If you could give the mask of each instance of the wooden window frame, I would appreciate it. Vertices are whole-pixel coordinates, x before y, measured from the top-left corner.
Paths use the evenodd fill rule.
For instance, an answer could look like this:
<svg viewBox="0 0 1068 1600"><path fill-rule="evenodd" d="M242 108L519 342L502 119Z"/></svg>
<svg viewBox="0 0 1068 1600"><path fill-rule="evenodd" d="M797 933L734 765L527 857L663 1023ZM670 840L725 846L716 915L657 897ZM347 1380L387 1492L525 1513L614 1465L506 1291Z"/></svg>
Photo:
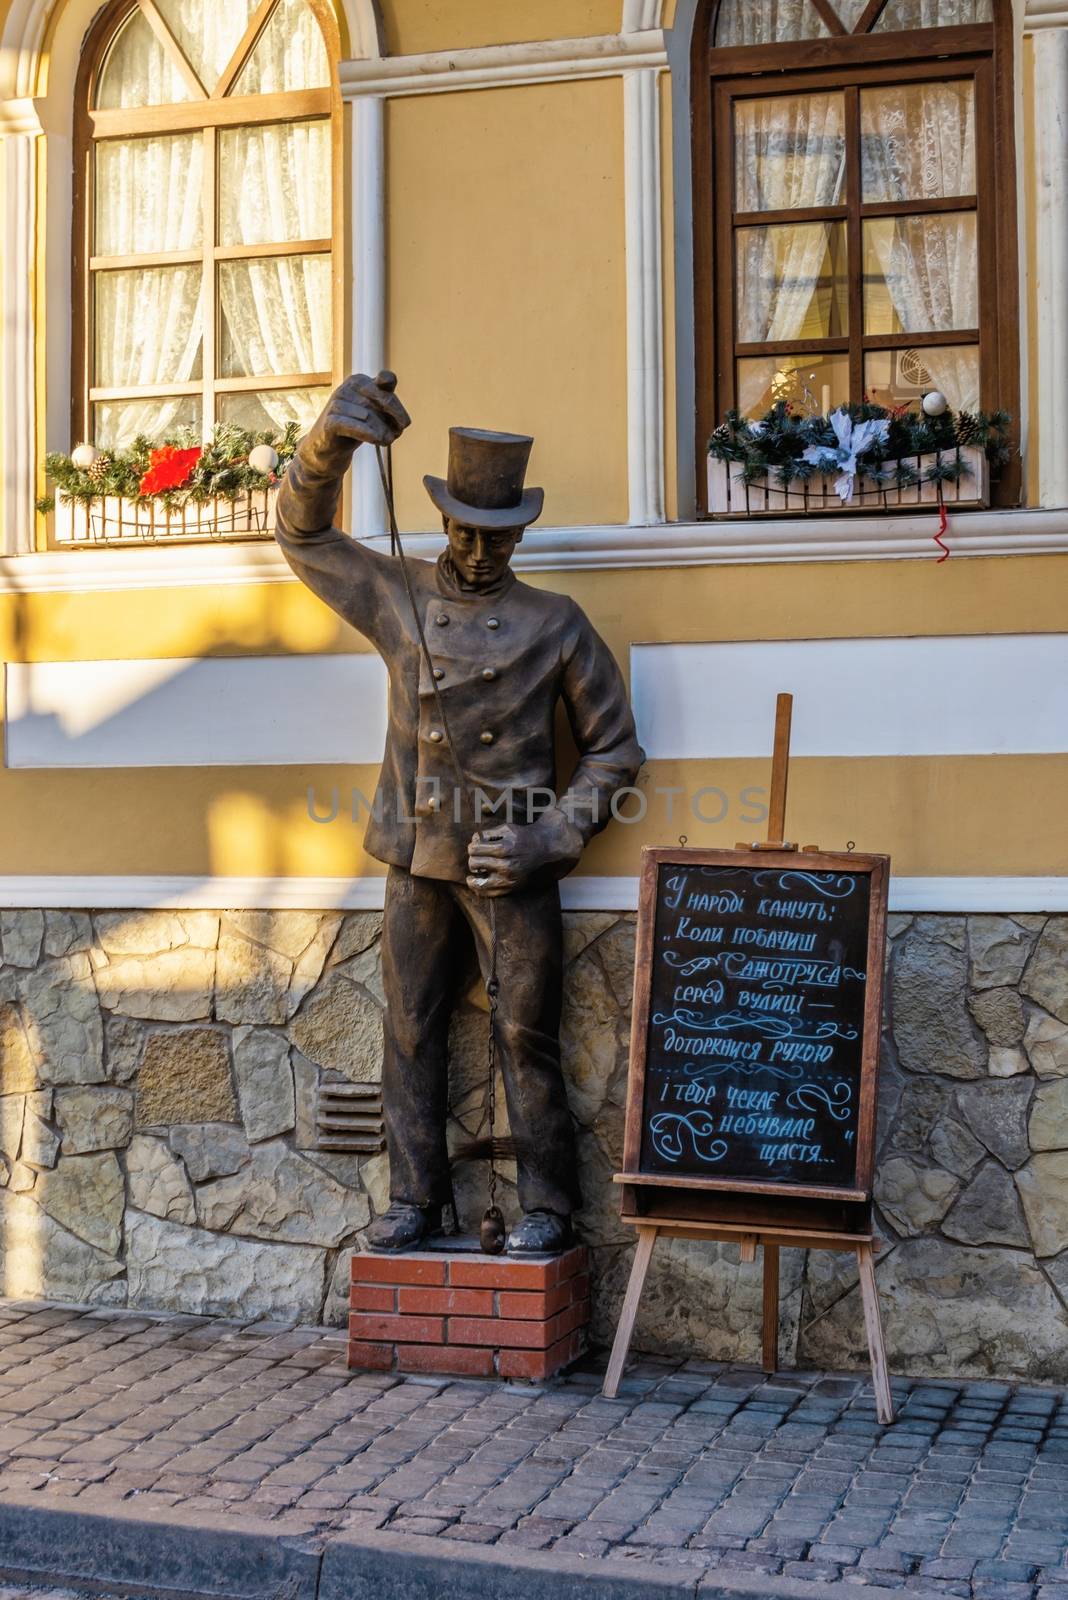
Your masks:
<svg viewBox="0 0 1068 1600"><path fill-rule="evenodd" d="M94 402L188 395L201 397L200 433L207 439L217 418L217 397L226 395L335 383L344 363L345 318L344 159L341 100L337 72L341 44L337 22L326 0L305 0L322 33L330 72L328 87L235 97L226 95L268 24L276 0L260 0L217 86L207 96L178 46L184 76L194 98L171 105L124 109L96 109L93 104L100 72L112 42L132 13L142 9L153 27L154 0L110 0L85 38L76 83L74 117L72 366L71 439L90 438ZM219 245L216 182L216 142L219 129L315 119L329 122L331 153L331 238L230 246ZM320 372L223 378L216 375L221 317L217 267L225 260L328 253L331 259L332 323L331 370ZM195 381L126 388L91 386L94 342L92 279L96 270L199 263L202 268L202 377ZM95 208L93 148L101 139L191 132L204 134L202 243L190 250L103 257L92 254Z"/></svg>
<svg viewBox="0 0 1068 1600"><path fill-rule="evenodd" d="M697 504L700 516L707 516L706 441L735 399L735 357L763 351L764 346L737 346L734 335L734 231L742 214L735 212L731 105L735 99L839 89L846 93L849 189L844 204L807 211L745 214L745 225L834 217L846 219L850 264L849 338L794 342L767 346L768 352L833 351L836 344L849 351L851 400L862 398L864 349L969 343L980 345L980 404L984 410L1005 409L1017 418L1019 401L1019 341L1015 145L1012 88L1012 32L1008 5L995 0L994 23L874 34L847 34L829 4L810 0L832 29L829 36L779 45L715 47L713 40L718 0L703 0L693 35L692 85ZM879 215L907 215L964 208L977 214L979 327L946 334L863 335L859 246L862 218ZM964 78L975 79L977 197L861 204L857 121L860 89L882 83ZM993 488L996 504L1017 504L1020 492L1020 462L1015 456ZM870 26L882 11L885 0L871 0L857 27ZM986 175L997 172L997 187L985 183Z"/></svg>

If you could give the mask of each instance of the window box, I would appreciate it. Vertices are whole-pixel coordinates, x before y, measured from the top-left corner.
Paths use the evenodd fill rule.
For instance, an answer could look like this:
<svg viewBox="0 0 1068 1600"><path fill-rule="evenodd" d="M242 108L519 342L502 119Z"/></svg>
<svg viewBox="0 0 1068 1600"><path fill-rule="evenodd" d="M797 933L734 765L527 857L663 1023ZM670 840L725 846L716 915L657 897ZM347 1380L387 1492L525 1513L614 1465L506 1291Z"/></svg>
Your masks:
<svg viewBox="0 0 1068 1600"><path fill-rule="evenodd" d="M187 500L173 510L150 498L142 501L114 496L100 496L90 500L72 499L57 492L54 516L54 540L58 545L92 546L160 542L187 542L223 539L264 538L274 533L276 489L245 492L233 500L220 497L202 501Z"/></svg>
<svg viewBox="0 0 1068 1600"><path fill-rule="evenodd" d="M711 517L774 516L809 513L898 511L943 504L958 508L980 508L989 505L989 465L984 448L976 446L962 446L951 452L938 452L906 459L920 480L934 467L951 459L959 459L965 471L957 481L930 482L922 481L900 486L879 484L861 470L856 477L851 498L843 502L833 488L839 473L817 474L788 488L779 487L774 479L763 478L747 485L742 477L743 463L708 457L708 504ZM886 463L886 470L892 471L896 463Z"/></svg>

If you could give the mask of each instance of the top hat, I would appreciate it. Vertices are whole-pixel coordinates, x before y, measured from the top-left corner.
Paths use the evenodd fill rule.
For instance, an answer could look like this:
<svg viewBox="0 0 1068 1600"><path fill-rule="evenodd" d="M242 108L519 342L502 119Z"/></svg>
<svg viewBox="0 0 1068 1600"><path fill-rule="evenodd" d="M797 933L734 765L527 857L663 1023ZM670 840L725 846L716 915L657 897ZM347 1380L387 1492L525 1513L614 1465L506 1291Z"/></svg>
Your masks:
<svg viewBox="0 0 1068 1600"><path fill-rule="evenodd" d="M525 472L533 442L532 437L463 427L451 427L447 479L426 475L423 480L432 501L442 513L467 526L490 531L525 526L541 515L544 496L543 488L524 489Z"/></svg>

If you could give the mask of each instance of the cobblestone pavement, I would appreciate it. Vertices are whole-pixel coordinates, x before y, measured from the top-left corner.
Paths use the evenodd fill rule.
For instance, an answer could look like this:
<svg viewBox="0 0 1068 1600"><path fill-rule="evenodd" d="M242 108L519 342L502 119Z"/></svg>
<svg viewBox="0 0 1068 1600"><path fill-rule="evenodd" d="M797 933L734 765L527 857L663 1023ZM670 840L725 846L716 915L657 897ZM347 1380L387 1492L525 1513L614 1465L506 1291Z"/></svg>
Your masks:
<svg viewBox="0 0 1068 1600"><path fill-rule="evenodd" d="M895 1381L900 1419L890 1428L877 1424L870 1388L861 1377L789 1372L769 1379L751 1368L708 1362L643 1362L628 1373L620 1400L604 1401L593 1369L546 1388L346 1373L343 1334L329 1330L0 1301L0 1493L37 1491L42 1503L120 1512L124 1502L157 1508L269 1517L282 1533L370 1529L515 1549L549 1550L703 1572L780 1574L822 1582L840 1578L880 1591L993 1600L1068 1600L1068 1408L1062 1391L995 1382Z"/></svg>

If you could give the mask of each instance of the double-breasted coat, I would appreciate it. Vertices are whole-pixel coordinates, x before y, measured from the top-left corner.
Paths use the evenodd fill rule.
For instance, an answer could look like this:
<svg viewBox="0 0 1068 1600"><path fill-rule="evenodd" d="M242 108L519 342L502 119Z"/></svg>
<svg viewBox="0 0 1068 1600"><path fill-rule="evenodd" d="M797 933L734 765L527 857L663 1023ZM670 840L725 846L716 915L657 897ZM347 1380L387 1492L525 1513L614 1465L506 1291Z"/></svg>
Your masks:
<svg viewBox="0 0 1068 1600"><path fill-rule="evenodd" d="M499 987L494 1034L518 1156L519 1199L524 1209L569 1213L579 1201L572 1130L560 1067L561 927L557 868L540 873L521 889L492 901L466 887L468 847L474 828L510 818L521 825L554 802L556 712L563 705L579 758L558 804L585 842L609 820L612 795L632 783L643 760L622 677L609 649L574 600L525 585L509 570L491 591L465 588L447 559L408 562L414 601L423 624L432 666L424 661L399 561L353 540L333 525L346 460L334 471L302 446L286 473L277 502L277 540L296 575L379 650L389 670L389 720L380 782L365 840L367 851L390 866L385 902L383 976L386 999L383 1097L393 1199L422 1207L449 1200L447 1028L455 991L456 934L464 920L472 931L484 978L494 971ZM464 777L484 798L486 811L480 820L458 781L446 735L451 735ZM434 685L446 710L443 727Z"/></svg>

